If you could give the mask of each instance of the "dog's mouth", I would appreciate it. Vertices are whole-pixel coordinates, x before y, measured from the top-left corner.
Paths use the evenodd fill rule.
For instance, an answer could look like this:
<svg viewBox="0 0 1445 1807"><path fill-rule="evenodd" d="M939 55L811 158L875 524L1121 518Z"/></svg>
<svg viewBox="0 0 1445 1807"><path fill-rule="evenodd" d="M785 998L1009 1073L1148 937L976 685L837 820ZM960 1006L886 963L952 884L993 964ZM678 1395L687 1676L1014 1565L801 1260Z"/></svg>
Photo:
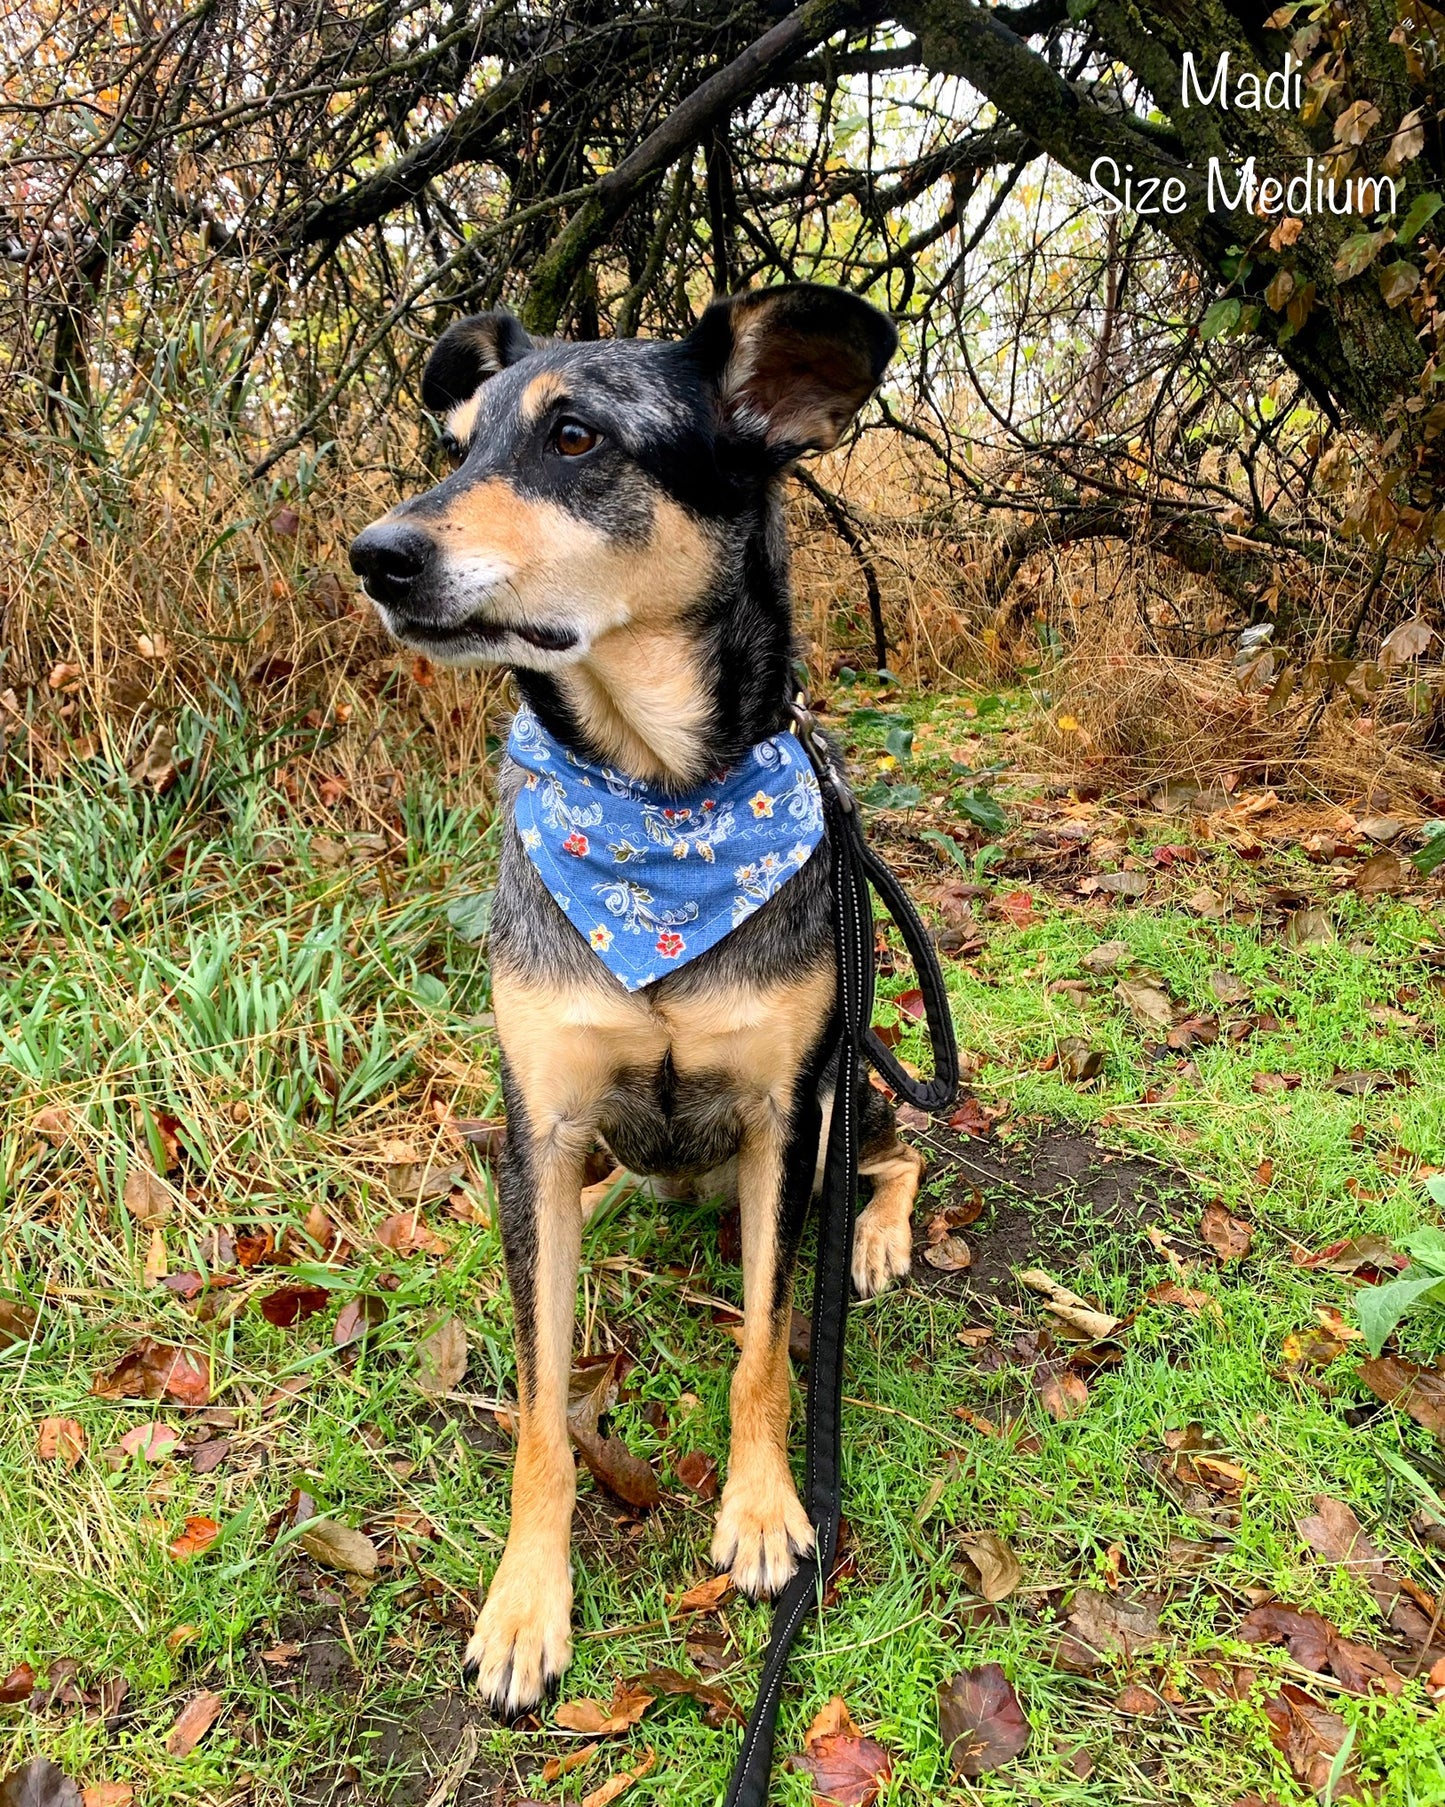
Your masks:
<svg viewBox="0 0 1445 1807"><path fill-rule="evenodd" d="M393 606L385 609L387 624L394 637L408 644L420 646L429 651L452 649L460 653L471 652L515 638L542 652L565 653L579 645L580 636L575 630L558 624L506 622L476 616L454 623L442 623L410 617Z"/></svg>

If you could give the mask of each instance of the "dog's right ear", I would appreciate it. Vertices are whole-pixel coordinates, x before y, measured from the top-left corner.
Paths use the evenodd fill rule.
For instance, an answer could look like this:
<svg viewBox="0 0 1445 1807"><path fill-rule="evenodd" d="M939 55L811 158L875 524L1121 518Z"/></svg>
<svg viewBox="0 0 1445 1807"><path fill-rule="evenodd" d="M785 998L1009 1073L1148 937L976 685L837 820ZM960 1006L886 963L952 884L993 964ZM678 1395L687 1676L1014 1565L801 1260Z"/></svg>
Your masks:
<svg viewBox="0 0 1445 1807"><path fill-rule="evenodd" d="M464 318L453 323L441 337L429 357L422 380L422 403L432 414L445 415L475 394L485 380L528 355L536 347L518 319L503 310Z"/></svg>

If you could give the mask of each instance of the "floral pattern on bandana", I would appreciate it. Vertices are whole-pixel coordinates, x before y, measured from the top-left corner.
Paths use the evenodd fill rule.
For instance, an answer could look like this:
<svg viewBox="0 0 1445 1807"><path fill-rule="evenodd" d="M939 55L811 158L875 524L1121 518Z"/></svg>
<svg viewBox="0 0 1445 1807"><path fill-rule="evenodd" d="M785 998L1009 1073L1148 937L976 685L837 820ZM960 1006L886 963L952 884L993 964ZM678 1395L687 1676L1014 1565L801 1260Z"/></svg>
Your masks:
<svg viewBox="0 0 1445 1807"><path fill-rule="evenodd" d="M642 989L706 951L770 899L805 863L823 836L823 810L817 780L799 743L787 732L763 741L691 794L672 797L658 787L584 760L557 741L524 704L513 719L507 754L522 773L514 814L523 849L578 932L627 991Z"/></svg>

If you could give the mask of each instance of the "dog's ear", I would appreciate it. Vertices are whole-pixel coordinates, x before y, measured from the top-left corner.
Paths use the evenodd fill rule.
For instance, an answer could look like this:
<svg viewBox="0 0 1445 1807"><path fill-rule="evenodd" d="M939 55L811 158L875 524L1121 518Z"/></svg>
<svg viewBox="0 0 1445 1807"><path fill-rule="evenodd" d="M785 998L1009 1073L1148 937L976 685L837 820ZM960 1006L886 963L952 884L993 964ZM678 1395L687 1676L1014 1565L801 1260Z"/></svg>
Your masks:
<svg viewBox="0 0 1445 1807"><path fill-rule="evenodd" d="M463 318L449 327L431 352L422 378L422 404L434 414L445 414L470 398L487 378L515 363L536 348L519 320L502 310Z"/></svg>
<svg viewBox="0 0 1445 1807"><path fill-rule="evenodd" d="M736 438L760 443L780 462L808 449L825 450L833 446L878 384L899 340L893 324L873 306L839 288L803 283L743 293L710 305L687 342L716 388L724 431Z"/></svg>

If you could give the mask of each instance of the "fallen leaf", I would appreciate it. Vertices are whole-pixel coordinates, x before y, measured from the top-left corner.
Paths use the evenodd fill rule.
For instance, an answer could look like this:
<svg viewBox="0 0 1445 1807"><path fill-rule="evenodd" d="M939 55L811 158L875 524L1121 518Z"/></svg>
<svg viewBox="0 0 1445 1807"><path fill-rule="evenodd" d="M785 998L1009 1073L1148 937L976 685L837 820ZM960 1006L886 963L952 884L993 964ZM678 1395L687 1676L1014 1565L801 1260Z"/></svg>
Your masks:
<svg viewBox="0 0 1445 1807"><path fill-rule="evenodd" d="M1017 1275L1021 1284L1045 1297L1047 1310L1066 1327L1091 1340L1107 1339L1119 1327L1121 1319L1092 1306L1040 1269L1027 1269Z"/></svg>
<svg viewBox="0 0 1445 1807"><path fill-rule="evenodd" d="M1269 1723L1271 1741L1285 1757L1295 1777L1313 1790L1323 1790L1330 1780L1333 1759L1343 1747L1348 1729L1343 1718L1317 1705L1298 1689L1289 1686L1262 1704ZM1351 1786L1350 1794L1353 1799L1356 1792Z"/></svg>
<svg viewBox="0 0 1445 1807"><path fill-rule="evenodd" d="M263 1297L258 1304L261 1314L268 1323L279 1328L289 1328L326 1308L332 1296L327 1288L304 1285L283 1286Z"/></svg>
<svg viewBox="0 0 1445 1807"><path fill-rule="evenodd" d="M1217 969L1210 976L1210 989L1217 1001L1224 1004L1246 1002L1250 996L1249 989L1236 977L1223 970Z"/></svg>
<svg viewBox="0 0 1445 1807"><path fill-rule="evenodd" d="M640 1685L660 1695L692 1698L707 1709L705 1717L708 1724L716 1728L730 1722L745 1726L746 1716L724 1688L703 1682L671 1668L651 1666L640 1679Z"/></svg>
<svg viewBox="0 0 1445 1807"><path fill-rule="evenodd" d="M724 1572L682 1592L671 1603L676 1612L714 1612L734 1591L730 1575Z"/></svg>
<svg viewBox="0 0 1445 1807"><path fill-rule="evenodd" d="M1405 887L1407 876L1405 867L1398 855L1392 851L1383 850L1368 858L1359 866L1352 880L1353 888L1359 896L1366 899L1396 894Z"/></svg>
<svg viewBox="0 0 1445 1807"><path fill-rule="evenodd" d="M955 1272L967 1270L972 1265L972 1252L966 1240L960 1236L950 1234L924 1248L924 1260L942 1272Z"/></svg>
<svg viewBox="0 0 1445 1807"><path fill-rule="evenodd" d="M0 1682L0 1705L16 1705L28 1698L34 1691L36 1678L34 1668L27 1662L21 1661Z"/></svg>
<svg viewBox="0 0 1445 1807"><path fill-rule="evenodd" d="M408 1256L418 1252L444 1254L448 1252L449 1246L414 1210L394 1214L384 1220L375 1233L377 1243L398 1255ZM449 1191L450 1184L443 1191Z"/></svg>
<svg viewBox="0 0 1445 1807"><path fill-rule="evenodd" d="M1254 1233L1253 1227L1246 1222L1233 1216L1219 1202L1212 1202L1205 1207L1200 1219L1199 1234L1221 1261L1241 1259L1249 1253Z"/></svg>
<svg viewBox="0 0 1445 1807"><path fill-rule="evenodd" d="M1157 1285L1150 1289L1147 1295L1149 1302L1160 1305L1176 1305L1194 1315L1207 1310L1219 1315L1218 1302L1212 1295L1202 1290L1182 1287L1175 1282L1171 1281Z"/></svg>
<svg viewBox="0 0 1445 1807"><path fill-rule="evenodd" d="M1126 1005L1137 1020L1146 1027L1167 1028L1172 1025L1174 1018L1173 1005L1167 993L1158 986L1144 979L1127 979L1118 981L1115 988L1116 994Z"/></svg>
<svg viewBox="0 0 1445 1807"><path fill-rule="evenodd" d="M940 1685L937 1693L940 1734L955 1776L974 1779L1015 1759L1027 1745L1030 1728L1018 1696L999 1663L990 1663L974 1669L964 1669Z"/></svg>
<svg viewBox="0 0 1445 1807"><path fill-rule="evenodd" d="M1162 1711L1163 1703L1160 1697L1150 1689L1129 1683L1120 1693L1115 1702L1115 1710L1127 1716L1136 1717L1148 1716Z"/></svg>
<svg viewBox="0 0 1445 1807"><path fill-rule="evenodd" d="M1400 1692L1404 1681L1381 1653L1344 1637L1319 1614L1275 1602L1253 1608L1240 1623L1235 1635L1243 1642L1253 1644L1283 1643L1296 1663L1317 1673L1331 1672L1350 1692L1365 1693L1374 1688L1393 1694Z"/></svg>
<svg viewBox="0 0 1445 1807"><path fill-rule="evenodd" d="M1130 948L1127 942L1115 939L1098 944L1083 955L1080 963L1087 972L1098 975L1112 970L1130 958Z"/></svg>
<svg viewBox="0 0 1445 1807"><path fill-rule="evenodd" d="M985 912L990 916L1010 923L1017 928L1023 928L1032 924L1035 900L1030 891L1017 889L990 900Z"/></svg>
<svg viewBox="0 0 1445 1807"><path fill-rule="evenodd" d="M676 1470L679 1481L705 1501L716 1500L718 1493L718 1466L715 1459L699 1451L690 1451L677 1461Z"/></svg>
<svg viewBox="0 0 1445 1807"><path fill-rule="evenodd" d="M564 1757L549 1758L543 1764L541 1774L543 1781L550 1784L591 1764L603 1748L599 1743L583 1746Z"/></svg>
<svg viewBox="0 0 1445 1807"><path fill-rule="evenodd" d="M38 1315L34 1309L16 1301L0 1298L0 1351L30 1340L38 1322Z"/></svg>
<svg viewBox="0 0 1445 1807"><path fill-rule="evenodd" d="M204 1516L191 1516L186 1518L183 1532L168 1545L169 1554L177 1561L187 1561L204 1552L216 1541L220 1534L220 1526L214 1519Z"/></svg>
<svg viewBox="0 0 1445 1807"><path fill-rule="evenodd" d="M1068 1368L1059 1370L1042 1363L1034 1372L1033 1381L1043 1407L1056 1422L1063 1422L1079 1416L1087 1407L1089 1395L1087 1386L1082 1377Z"/></svg>
<svg viewBox="0 0 1445 1807"><path fill-rule="evenodd" d="M161 1224L169 1220L173 1213L174 1197L166 1183L145 1164L133 1157L125 1179L122 1197L125 1208L140 1225L147 1227Z"/></svg>
<svg viewBox="0 0 1445 1807"><path fill-rule="evenodd" d="M148 1423L134 1427L123 1435L109 1455L119 1460L111 1465L121 1465L137 1452L149 1463L159 1462L167 1458L180 1443L179 1433L163 1423Z"/></svg>
<svg viewBox="0 0 1445 1807"><path fill-rule="evenodd" d="M1335 931L1326 910L1311 907L1295 910L1286 919L1284 938L1287 945L1296 951L1304 951L1332 944L1336 938Z"/></svg>
<svg viewBox="0 0 1445 1807"><path fill-rule="evenodd" d="M1445 1439L1445 1375L1436 1369L1427 1369L1398 1356L1384 1355L1361 1363L1358 1373L1362 1382L1385 1403L1400 1407L1425 1428L1439 1438Z"/></svg>
<svg viewBox="0 0 1445 1807"><path fill-rule="evenodd" d="M96 1376L91 1389L92 1394L109 1399L137 1398L154 1399L169 1398L191 1407L207 1404L210 1397L210 1372L208 1360L198 1352L163 1344L150 1337L142 1337L109 1374Z"/></svg>
<svg viewBox="0 0 1445 1807"><path fill-rule="evenodd" d="M86 1446L86 1437L82 1426L75 1420L62 1417L46 1417L40 1421L37 1436L37 1456L40 1461L59 1461L71 1470L80 1462Z"/></svg>
<svg viewBox="0 0 1445 1807"><path fill-rule="evenodd" d="M1090 1673L1116 1657L1128 1660L1157 1646L1161 1641L1158 1613L1161 1601L1151 1595L1129 1598L1116 1592L1080 1588L1075 1592L1055 1659L1058 1666L1079 1673Z"/></svg>
<svg viewBox="0 0 1445 1807"><path fill-rule="evenodd" d="M977 1139L986 1139L992 1132L994 1120L976 1097L968 1097L963 1100L947 1119L948 1126L961 1134Z"/></svg>
<svg viewBox="0 0 1445 1807"><path fill-rule="evenodd" d="M375 1544L360 1531L327 1517L307 1518L298 1540L301 1546L313 1560L325 1567L369 1580L375 1577L378 1564L378 1554Z"/></svg>
<svg viewBox="0 0 1445 1807"><path fill-rule="evenodd" d="M622 1502L639 1510L649 1510L659 1505L661 1496L658 1481L650 1465L633 1454L622 1439L615 1436L605 1436L573 1426L571 1430L572 1438L589 1471L597 1481Z"/></svg>
<svg viewBox="0 0 1445 1807"><path fill-rule="evenodd" d="M1021 1578L1021 1567L1010 1545L994 1531L965 1532L959 1539L960 1550L972 1570L974 1589L987 1601L995 1603L1008 1597L1017 1587Z"/></svg>
<svg viewBox="0 0 1445 1807"><path fill-rule="evenodd" d="M1056 1044L1059 1072L1069 1083L1082 1084L1096 1077L1102 1069L1106 1052L1091 1045L1086 1038L1079 1036L1068 1036L1060 1039Z"/></svg>
<svg viewBox="0 0 1445 1807"><path fill-rule="evenodd" d="M0 1780L0 1807L82 1807L82 1796L78 1785L50 1760L35 1756Z"/></svg>
<svg viewBox="0 0 1445 1807"><path fill-rule="evenodd" d="M332 1344L338 1348L345 1348L365 1338L368 1333L384 1321L386 1314L386 1301L378 1295L363 1294L349 1301L339 1312L333 1331Z"/></svg>
<svg viewBox="0 0 1445 1807"><path fill-rule="evenodd" d="M214 1437L193 1448L190 1453L192 1471L199 1477L214 1471L230 1454L233 1446L228 1438Z"/></svg>
<svg viewBox="0 0 1445 1807"><path fill-rule="evenodd" d="M134 1788L129 1784L106 1782L85 1787L82 1796L84 1807L129 1807L134 1798Z"/></svg>
<svg viewBox="0 0 1445 1807"><path fill-rule="evenodd" d="M1375 1234L1367 1234L1359 1237L1340 1240L1312 1253L1294 1256L1295 1264L1304 1268L1348 1275L1376 1276L1386 1273L1399 1273L1408 1265L1408 1257L1396 1252L1388 1238Z"/></svg>
<svg viewBox="0 0 1445 1807"><path fill-rule="evenodd" d="M638 1723L656 1697L654 1692L618 1678L615 1683L611 1703L605 1706L594 1698L586 1697L562 1703L556 1709L554 1716L557 1724L567 1730L594 1736L612 1735L625 1732Z"/></svg>
<svg viewBox="0 0 1445 1807"><path fill-rule="evenodd" d="M416 1344L416 1383L419 1390L429 1397L445 1397L459 1385L465 1374L468 1361L468 1343L461 1321L455 1314L448 1313L428 1320L429 1326Z"/></svg>
<svg viewBox="0 0 1445 1807"><path fill-rule="evenodd" d="M211 1728L223 1707L223 1696L212 1692L200 1692L189 1701L178 1716L165 1740L165 1748L172 1757L182 1758L190 1754Z"/></svg>
<svg viewBox="0 0 1445 1807"><path fill-rule="evenodd" d="M607 1807L636 1782L649 1774L656 1762L656 1751L649 1746L636 1766L611 1777L598 1788L583 1798L580 1807Z"/></svg>
<svg viewBox="0 0 1445 1807"><path fill-rule="evenodd" d="M788 1768L811 1775L815 1807L869 1807L892 1774L891 1756L881 1745L861 1733L841 1697L835 1697L818 1713L805 1735L803 1751L788 1758Z"/></svg>

